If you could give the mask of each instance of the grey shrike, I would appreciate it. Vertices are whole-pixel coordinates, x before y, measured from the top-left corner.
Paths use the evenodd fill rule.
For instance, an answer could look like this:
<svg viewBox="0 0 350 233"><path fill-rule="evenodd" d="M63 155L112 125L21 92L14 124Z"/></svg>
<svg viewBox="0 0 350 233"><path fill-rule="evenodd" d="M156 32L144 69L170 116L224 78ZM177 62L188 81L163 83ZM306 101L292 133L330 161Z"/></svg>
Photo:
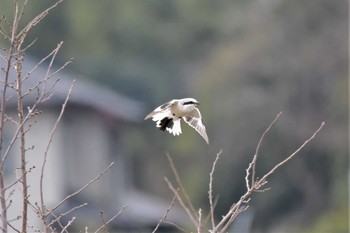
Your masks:
<svg viewBox="0 0 350 233"><path fill-rule="evenodd" d="M182 134L180 121L182 119L192 127L203 137L207 144L209 144L209 140L206 133L206 129L202 122L202 118L200 112L196 106L200 104L198 101L192 98L186 98L182 99L174 99L158 107L144 118L146 120L150 118L154 121L156 121L156 125L160 130L164 131L166 130L174 135L174 136Z"/></svg>

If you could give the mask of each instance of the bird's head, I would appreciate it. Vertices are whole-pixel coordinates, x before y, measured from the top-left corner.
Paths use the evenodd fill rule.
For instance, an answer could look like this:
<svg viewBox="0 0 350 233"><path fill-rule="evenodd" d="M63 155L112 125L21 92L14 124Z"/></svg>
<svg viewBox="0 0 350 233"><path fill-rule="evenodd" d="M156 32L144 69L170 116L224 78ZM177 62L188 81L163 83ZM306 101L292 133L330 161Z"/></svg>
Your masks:
<svg viewBox="0 0 350 233"><path fill-rule="evenodd" d="M199 102L196 99L192 98L185 98L180 100L179 99L179 104L184 107L193 108L197 106L198 104L199 106Z"/></svg>

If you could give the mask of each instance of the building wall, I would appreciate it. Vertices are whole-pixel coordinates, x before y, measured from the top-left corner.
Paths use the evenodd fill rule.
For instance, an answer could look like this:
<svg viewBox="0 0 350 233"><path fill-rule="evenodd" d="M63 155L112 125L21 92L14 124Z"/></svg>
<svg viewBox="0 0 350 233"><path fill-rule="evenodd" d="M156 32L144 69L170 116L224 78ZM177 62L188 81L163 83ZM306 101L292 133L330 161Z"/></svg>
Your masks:
<svg viewBox="0 0 350 233"><path fill-rule="evenodd" d="M68 162L63 166L67 192L74 192L89 182L104 170L115 158L110 157L110 138L109 129L99 116L87 110L82 109L78 111L71 111L65 115L63 129L66 136L62 139L64 144L64 159ZM118 168L114 165L110 170L95 183L89 187L87 191L83 192L81 196L89 200L93 200L97 204L103 206L108 206L111 192L112 192L112 180L111 171Z"/></svg>
<svg viewBox="0 0 350 233"><path fill-rule="evenodd" d="M27 169L31 168L27 175L27 181L29 185L28 192L30 195L29 200L32 205L36 203L40 204L40 184L41 170L44 159L44 155L52 129L56 121L58 112L54 111L46 111L45 114L39 116L36 123L27 134L26 139L26 148L35 147L32 149L28 150L26 155L27 161ZM45 203L48 207L53 205L63 198L63 188L64 182L59 174L62 174L61 166L62 162L61 155L62 144L61 146L62 131L60 127L58 127L54 135L54 139L51 144L47 157L47 161L44 172L43 185L43 194ZM10 153L6 161L5 185L7 186L13 183L20 175L20 161L19 144L16 143ZM11 194L7 201L13 200L8 210L9 219L15 219L16 217L21 215L22 207L22 186L18 183L8 191ZM6 144L8 144L16 130L16 126L7 124L5 130ZM29 207L28 222L34 225L34 227L40 226L40 222L37 216ZM12 224L19 227L21 220L17 221L13 221Z"/></svg>

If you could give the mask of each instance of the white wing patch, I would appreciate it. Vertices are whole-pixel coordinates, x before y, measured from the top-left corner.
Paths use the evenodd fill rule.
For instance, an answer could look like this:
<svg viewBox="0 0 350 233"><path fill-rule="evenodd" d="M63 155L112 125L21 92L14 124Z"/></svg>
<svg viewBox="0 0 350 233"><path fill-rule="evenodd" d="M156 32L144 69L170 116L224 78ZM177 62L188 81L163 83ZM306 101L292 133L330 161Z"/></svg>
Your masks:
<svg viewBox="0 0 350 233"><path fill-rule="evenodd" d="M166 130L170 133L171 133L175 136L177 136L181 134L182 133L181 126L181 120L179 119L173 119L173 124L172 128L166 128Z"/></svg>
<svg viewBox="0 0 350 233"><path fill-rule="evenodd" d="M196 107L191 113L190 115L184 117L185 122L189 124L192 127L203 137L207 144L209 144L209 140L207 135L206 133L206 129L202 122L201 117L201 115L198 109Z"/></svg>
<svg viewBox="0 0 350 233"><path fill-rule="evenodd" d="M156 114L162 113L166 113L170 115L171 114L170 112L171 108L170 110L171 105L175 102L175 100L171 100L173 101L170 101L158 107L150 113L143 119L146 120L152 117L154 118ZM161 118L159 117L161 116L157 117L157 118ZM152 119L155 121L157 120Z"/></svg>
<svg viewBox="0 0 350 233"><path fill-rule="evenodd" d="M157 125L159 120L160 121L166 117L171 117L171 113L170 109L167 109L161 112L158 112L153 115L152 118L153 121L157 121Z"/></svg>

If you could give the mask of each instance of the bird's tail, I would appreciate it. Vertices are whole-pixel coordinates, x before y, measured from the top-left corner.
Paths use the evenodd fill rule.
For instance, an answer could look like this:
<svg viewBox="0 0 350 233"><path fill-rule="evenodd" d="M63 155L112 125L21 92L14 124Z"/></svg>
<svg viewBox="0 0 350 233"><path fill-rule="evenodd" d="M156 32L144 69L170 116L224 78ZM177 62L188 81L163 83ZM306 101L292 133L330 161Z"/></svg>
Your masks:
<svg viewBox="0 0 350 233"><path fill-rule="evenodd" d="M167 130L175 136L180 135L182 133L181 126L179 118L178 120L174 120L173 122L173 126L171 130Z"/></svg>

